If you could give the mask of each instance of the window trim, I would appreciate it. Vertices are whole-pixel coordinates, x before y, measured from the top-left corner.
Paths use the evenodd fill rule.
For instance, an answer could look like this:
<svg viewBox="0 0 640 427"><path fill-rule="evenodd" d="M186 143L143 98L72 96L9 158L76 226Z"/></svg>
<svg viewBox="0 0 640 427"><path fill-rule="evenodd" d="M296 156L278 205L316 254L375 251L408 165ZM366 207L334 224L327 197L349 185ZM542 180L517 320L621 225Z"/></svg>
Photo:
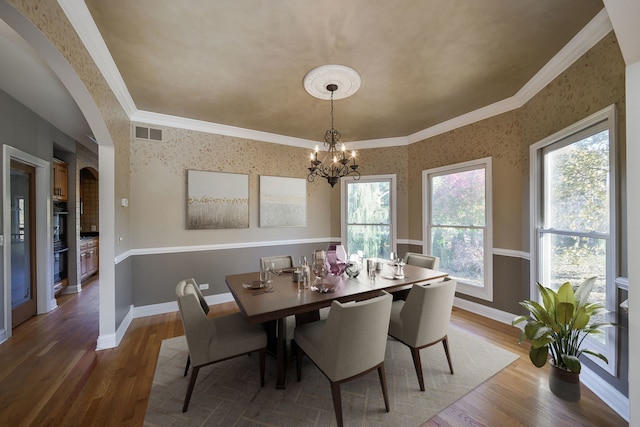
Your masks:
<svg viewBox="0 0 640 427"><path fill-rule="evenodd" d="M543 221L544 206L542 199L544 171L542 166L547 147L557 143L563 144L557 148L577 142L598 129L603 130L608 129L609 135L610 168L609 193L610 201L609 212L610 226L607 247L606 274L607 278L606 291L606 308L613 313L617 311L616 300L617 296L616 285L617 257L619 232L617 216L619 179L617 165L618 161L617 138L617 114L615 103L560 131L530 146L529 152L530 156L530 252L531 256L530 281L530 300L541 301L536 283L541 281L543 276L540 250L541 250L540 238ZM592 361L609 373L617 377L618 373L618 328L614 327L605 328L606 342L604 346L587 336L587 347L599 352L606 356L610 363L606 364L601 359L585 354Z"/></svg>
<svg viewBox="0 0 640 427"><path fill-rule="evenodd" d="M390 243L392 252L397 252L397 183L396 174L384 174L382 175L362 175L359 180L355 181L349 177L345 177L341 178L341 237L342 243L349 255L350 253L347 240L347 208L348 204L347 197L347 187L349 183L361 183L372 182L389 181L391 194L390 201L390 205L391 225L390 230L391 236Z"/></svg>
<svg viewBox="0 0 640 427"><path fill-rule="evenodd" d="M483 158L422 171L423 202L421 206L424 210L422 215L423 221L423 249L426 254L431 254L431 223L430 212L431 176L442 175L468 170L485 169L485 227L486 235L484 241L484 286L480 287L468 284L458 279L456 292L492 302L493 298L493 204L492 195L493 191L492 182L492 157Z"/></svg>

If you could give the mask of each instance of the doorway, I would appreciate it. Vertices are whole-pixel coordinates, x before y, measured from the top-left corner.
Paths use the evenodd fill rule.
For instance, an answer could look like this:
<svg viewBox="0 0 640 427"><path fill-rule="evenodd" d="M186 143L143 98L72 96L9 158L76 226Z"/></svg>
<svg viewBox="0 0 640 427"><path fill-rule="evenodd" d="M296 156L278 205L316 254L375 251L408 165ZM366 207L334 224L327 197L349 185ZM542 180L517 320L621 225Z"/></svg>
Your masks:
<svg viewBox="0 0 640 427"><path fill-rule="evenodd" d="M35 181L36 169L32 166L12 159L10 175L11 231L10 243L11 247L11 293L12 327L16 327L35 315L37 311L37 290L35 226Z"/></svg>

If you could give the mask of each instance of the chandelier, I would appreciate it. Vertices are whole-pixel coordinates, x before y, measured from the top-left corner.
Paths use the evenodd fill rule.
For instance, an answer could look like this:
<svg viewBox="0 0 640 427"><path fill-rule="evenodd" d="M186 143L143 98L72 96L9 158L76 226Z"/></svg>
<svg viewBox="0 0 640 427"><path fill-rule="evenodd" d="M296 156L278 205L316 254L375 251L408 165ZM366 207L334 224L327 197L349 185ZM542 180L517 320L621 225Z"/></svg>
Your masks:
<svg viewBox="0 0 640 427"><path fill-rule="evenodd" d="M324 178L333 188L341 177L352 176L356 180L360 179L359 166L356 162L356 151L347 152L345 145L339 142L341 137L340 133L334 128L334 95L339 88L337 83L343 83L346 88L341 94L341 98L349 96L359 88L360 82L360 77L353 69L338 65L329 65L316 68L307 74L304 81L305 87L310 94L322 99L327 99L327 93L330 93L331 109L331 128L326 131L324 138L324 146L327 147L323 160L319 160L319 146L316 145L315 150L310 155L310 165L307 180L312 183L316 177Z"/></svg>

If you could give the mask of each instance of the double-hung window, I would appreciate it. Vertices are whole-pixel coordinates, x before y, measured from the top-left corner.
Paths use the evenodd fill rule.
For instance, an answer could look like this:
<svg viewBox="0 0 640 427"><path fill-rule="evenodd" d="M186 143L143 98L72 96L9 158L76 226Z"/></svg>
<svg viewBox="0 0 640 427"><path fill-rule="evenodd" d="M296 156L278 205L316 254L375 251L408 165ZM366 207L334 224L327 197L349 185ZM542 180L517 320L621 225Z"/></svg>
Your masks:
<svg viewBox="0 0 640 427"><path fill-rule="evenodd" d="M376 176L363 176L357 181L350 179L342 179L342 199L341 208L343 244L346 244L346 249L349 254L354 254L362 251L363 257L375 257L388 259L391 252L395 252L396 242L396 222L395 175L378 175Z"/></svg>
<svg viewBox="0 0 640 427"><path fill-rule="evenodd" d="M534 233L532 239L535 264L532 268L532 284L537 282L557 290L567 280L576 286L589 277L597 277L589 301L598 303L615 312L616 291L615 286L616 217L615 204L616 187L614 130L615 126L615 110L612 106L536 144L531 147L532 216ZM615 373L615 350L616 328L609 328L605 334L589 336L590 343L586 347L600 352L609 358L609 366L597 359L593 359L611 373ZM537 289L532 288L532 298L538 298Z"/></svg>
<svg viewBox="0 0 640 427"><path fill-rule="evenodd" d="M439 270L446 272L458 281L457 291L466 294L491 301L493 297L492 274L492 230L491 157L423 171L424 229L423 241L426 247L426 252L440 258Z"/></svg>

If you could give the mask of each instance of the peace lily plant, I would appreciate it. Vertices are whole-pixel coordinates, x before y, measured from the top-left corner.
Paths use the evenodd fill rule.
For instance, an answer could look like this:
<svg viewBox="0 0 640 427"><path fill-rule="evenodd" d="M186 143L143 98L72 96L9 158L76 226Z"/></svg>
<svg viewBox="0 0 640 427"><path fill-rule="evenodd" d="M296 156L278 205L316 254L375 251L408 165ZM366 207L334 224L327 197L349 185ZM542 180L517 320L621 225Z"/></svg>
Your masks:
<svg viewBox="0 0 640 427"><path fill-rule="evenodd" d="M581 349L584 339L591 334L598 334L603 332L602 327L614 325L610 323L590 323L591 316L602 313L606 311L602 305L588 302L588 298L597 278L593 277L586 280L579 286L575 292L569 282L564 283L557 292L538 283L538 287L542 297L542 305L536 301L526 300L519 303L530 312L530 316L517 316L511 324L516 325L527 321L519 340L520 343L526 339L531 343L531 348L529 353L530 359L536 367L544 366L550 353L553 364L560 368L579 374L581 370L581 363L578 357L583 353L587 353L599 358L608 363L607 357L592 350Z"/></svg>

